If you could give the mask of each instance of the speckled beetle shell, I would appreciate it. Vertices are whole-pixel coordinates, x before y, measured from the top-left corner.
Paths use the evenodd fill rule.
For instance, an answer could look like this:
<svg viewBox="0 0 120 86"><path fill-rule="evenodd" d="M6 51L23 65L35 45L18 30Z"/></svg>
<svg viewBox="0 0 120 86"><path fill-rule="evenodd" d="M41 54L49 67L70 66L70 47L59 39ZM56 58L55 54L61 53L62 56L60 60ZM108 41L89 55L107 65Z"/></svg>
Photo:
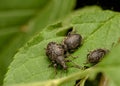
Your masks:
<svg viewBox="0 0 120 86"><path fill-rule="evenodd" d="M100 60L101 62L101 60L105 55L108 51L107 49L97 49L92 51L88 54L87 55L87 59L89 63L98 63Z"/></svg>
<svg viewBox="0 0 120 86"><path fill-rule="evenodd" d="M81 44L82 40L82 36L79 34L70 34L64 39L63 43L65 50L69 52L74 52L76 48L77 49Z"/></svg>
<svg viewBox="0 0 120 86"><path fill-rule="evenodd" d="M64 69L66 70L67 69L67 65L66 67L64 56L65 58L65 51L62 45L60 44L55 43L57 42L52 42L48 43L46 51L46 54L52 62L54 64L60 64L63 68Z"/></svg>

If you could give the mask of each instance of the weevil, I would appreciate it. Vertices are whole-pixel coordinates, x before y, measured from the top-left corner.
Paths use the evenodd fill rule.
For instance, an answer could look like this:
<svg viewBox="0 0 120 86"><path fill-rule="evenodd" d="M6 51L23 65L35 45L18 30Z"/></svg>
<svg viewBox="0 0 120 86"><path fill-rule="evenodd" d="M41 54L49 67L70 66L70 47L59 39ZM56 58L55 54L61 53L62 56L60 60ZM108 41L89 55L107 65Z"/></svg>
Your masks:
<svg viewBox="0 0 120 86"><path fill-rule="evenodd" d="M65 49L65 51L72 52L73 52L81 45L82 41L82 36L79 34L73 33L69 33L65 39L63 41L63 43L62 43Z"/></svg>
<svg viewBox="0 0 120 86"><path fill-rule="evenodd" d="M63 47L63 45L59 44L58 44L55 42L49 42L46 49L46 54L52 62L54 67L56 68L58 64L62 66L64 70L68 70L66 69L68 68L66 64L67 60L65 60L65 51Z"/></svg>
<svg viewBox="0 0 120 86"><path fill-rule="evenodd" d="M87 59L88 63L99 63L97 62L101 61L101 59L110 51L107 49L97 49L92 51L87 54Z"/></svg>

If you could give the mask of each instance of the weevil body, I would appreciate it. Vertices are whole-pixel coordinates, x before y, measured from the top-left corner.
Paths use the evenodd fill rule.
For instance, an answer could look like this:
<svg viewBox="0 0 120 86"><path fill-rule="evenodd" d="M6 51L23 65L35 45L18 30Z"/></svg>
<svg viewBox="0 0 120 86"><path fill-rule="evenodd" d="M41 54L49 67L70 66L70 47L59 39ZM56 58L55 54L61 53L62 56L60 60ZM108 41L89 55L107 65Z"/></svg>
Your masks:
<svg viewBox="0 0 120 86"><path fill-rule="evenodd" d="M68 36L64 39L63 44L66 51L70 52L74 52L76 48L77 49L81 44L82 40L82 36L79 34L68 34Z"/></svg>
<svg viewBox="0 0 120 86"><path fill-rule="evenodd" d="M64 57L65 59L65 51L62 45L60 44L55 43L57 42L51 42L49 43L48 43L46 51L46 55L47 55L54 65L56 68L58 63L59 64L63 67L64 71L65 69L66 71L67 67Z"/></svg>
<svg viewBox="0 0 120 86"><path fill-rule="evenodd" d="M109 50L105 49L97 49L92 51L88 54L87 55L87 59L89 63L98 63L100 60L101 62L101 60Z"/></svg>

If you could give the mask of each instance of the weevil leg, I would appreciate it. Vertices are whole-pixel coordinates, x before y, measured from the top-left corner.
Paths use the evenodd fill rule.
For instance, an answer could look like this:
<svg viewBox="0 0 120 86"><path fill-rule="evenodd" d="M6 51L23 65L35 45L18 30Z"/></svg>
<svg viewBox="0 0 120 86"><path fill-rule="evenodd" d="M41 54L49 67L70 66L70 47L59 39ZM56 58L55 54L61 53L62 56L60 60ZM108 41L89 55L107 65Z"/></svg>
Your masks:
<svg viewBox="0 0 120 86"><path fill-rule="evenodd" d="M54 64L52 63L51 63L47 66L50 67Z"/></svg>
<svg viewBox="0 0 120 86"><path fill-rule="evenodd" d="M53 61L47 66L50 67L54 64L55 64L55 61Z"/></svg>
<svg viewBox="0 0 120 86"><path fill-rule="evenodd" d="M79 65L71 65L73 66L69 66L72 67L77 68L83 70L84 70L84 67L83 67Z"/></svg>
<svg viewBox="0 0 120 86"><path fill-rule="evenodd" d="M55 62L54 65L53 65L55 69L55 76L57 73L57 64Z"/></svg>
<svg viewBox="0 0 120 86"><path fill-rule="evenodd" d="M67 60L69 59L65 60L65 62L72 62L72 60Z"/></svg>
<svg viewBox="0 0 120 86"><path fill-rule="evenodd" d="M74 56L70 55L70 57L72 57L74 59L78 58L78 56Z"/></svg>
<svg viewBox="0 0 120 86"><path fill-rule="evenodd" d="M66 51L65 58L66 58L70 56L71 55L67 52Z"/></svg>
<svg viewBox="0 0 120 86"><path fill-rule="evenodd" d="M78 58L78 56L73 56L69 53L67 52L65 56L65 58L70 57L72 57L74 59Z"/></svg>
<svg viewBox="0 0 120 86"><path fill-rule="evenodd" d="M68 51L65 55L65 58L70 57L72 57L74 59L78 58L78 56L72 56Z"/></svg>
<svg viewBox="0 0 120 86"><path fill-rule="evenodd" d="M80 69L83 69L83 67L77 64L71 60L65 60L65 62L70 62L74 64L74 65L70 67L73 67Z"/></svg>
<svg viewBox="0 0 120 86"><path fill-rule="evenodd" d="M62 41L61 44L64 45L64 40L68 39L67 38L66 36L63 41L62 39Z"/></svg>

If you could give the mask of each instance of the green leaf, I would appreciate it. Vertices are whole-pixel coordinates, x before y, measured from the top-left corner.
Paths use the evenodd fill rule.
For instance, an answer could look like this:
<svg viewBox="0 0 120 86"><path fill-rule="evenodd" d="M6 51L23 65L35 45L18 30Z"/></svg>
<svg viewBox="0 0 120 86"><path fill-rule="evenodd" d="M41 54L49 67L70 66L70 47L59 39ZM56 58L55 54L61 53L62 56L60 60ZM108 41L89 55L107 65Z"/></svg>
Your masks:
<svg viewBox="0 0 120 86"><path fill-rule="evenodd" d="M114 52L112 52L104 58L104 61L99 64L98 67L98 69L99 67L101 71L103 71L110 80L110 81L114 83L114 85L112 86L119 86L120 84L119 80L120 78L119 79L120 65L120 60L119 59L120 55L119 51L120 53L120 44L118 44L112 51Z"/></svg>
<svg viewBox="0 0 120 86"><path fill-rule="evenodd" d="M110 51L112 52L110 53L106 56L105 57L101 63L96 66L92 68L90 68L84 71L78 72L69 76L68 76L64 78L59 79L49 80L45 82L37 82L24 84L20 84L12 85L13 86L53 86L54 83L54 86L57 86L61 84L61 83L64 84L62 83L67 83L73 80L82 79L80 78L85 77L82 82L83 82L82 85L80 82L81 86L84 86L84 81L85 80L88 78L88 75L95 74L95 72L103 72L107 77L108 79L109 77L109 82L108 86L118 86L120 85L119 80L119 76L118 76L120 71L119 70L119 64L120 66L119 62L120 63L118 59L120 55L119 53L120 51L120 44L116 45L118 46L114 46L116 47ZM113 58L115 61L116 60L115 62L114 60L113 62ZM117 61L117 65L116 62L116 61ZM117 73L116 71L117 69Z"/></svg>
<svg viewBox="0 0 120 86"><path fill-rule="evenodd" d="M58 68L57 73L57 75L55 75L55 71L53 67L49 67L47 66L51 63L45 53L45 49L48 42L55 41L59 43L63 40L69 30L69 26L70 28L72 26L76 32L82 35L83 39L83 45L76 51L71 55L76 56L78 56L78 58L73 60L75 63L80 65L83 66L86 61L86 58L89 51L92 50L99 48L104 48L108 49L112 52L111 50L118 42L120 36L119 31L120 33L120 25L118 24L120 21L120 14L115 12L109 11L105 11L97 10L99 11L87 12L89 13L86 12L70 17L69 21L68 19L62 22L59 22L55 24L51 25L47 27L35 37L28 42L24 47L20 49L18 53L14 56L14 60L9 67L9 68L8 72L4 81L4 86L7 86L11 84L31 83L38 81L40 82L53 79L58 80L58 84L56 85L62 84L62 86L71 86L75 85L75 80L79 78L82 79L87 76L89 75L89 76L97 72L101 71L102 70L98 67L93 68L83 71L79 69L73 67L69 67L67 71L66 72L63 70ZM67 63L68 66L74 65L75 64L70 63ZM73 80L69 82L66 82L70 80ZM76 72L78 72L79 71L78 75ZM36 86L38 85L34 85L32 86ZM67 22L67 23L64 22L68 21ZM100 69L99 71L97 70Z"/></svg>
<svg viewBox="0 0 120 86"><path fill-rule="evenodd" d="M8 66L13 59L14 54L18 51L19 48L25 44L27 40L28 40L35 34L39 31L40 31L47 25L56 21L60 19L66 15L70 13L73 8L75 4L75 0L70 0L72 1L66 0L67 1L61 0L60 1L54 0L17 0L11 0L13 1L5 0L1 0L0 3L0 85L1 85ZM62 9L65 8L67 9Z"/></svg>

